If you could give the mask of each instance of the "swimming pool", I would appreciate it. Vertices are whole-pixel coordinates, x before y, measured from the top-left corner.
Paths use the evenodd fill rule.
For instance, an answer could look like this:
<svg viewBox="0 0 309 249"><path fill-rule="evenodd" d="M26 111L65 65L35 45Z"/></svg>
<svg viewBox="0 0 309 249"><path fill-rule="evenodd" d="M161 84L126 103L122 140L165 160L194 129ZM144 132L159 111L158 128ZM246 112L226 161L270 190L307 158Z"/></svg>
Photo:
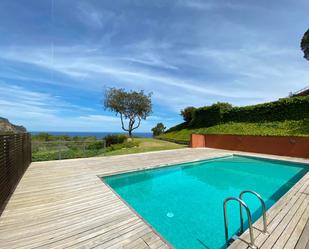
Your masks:
<svg viewBox="0 0 309 249"><path fill-rule="evenodd" d="M303 176L308 172L308 165L274 160L240 156L227 157L194 162L118 175L103 177L103 180L167 240L176 248L191 249L207 248L216 249L225 247L225 242L223 212L223 200L230 196L238 196L240 192L247 189L255 191L260 194L265 201L268 209L282 196ZM239 208L237 203L229 203L228 208L230 236L239 230ZM261 216L260 204L257 199L249 195L243 198L250 208L254 221Z"/></svg>

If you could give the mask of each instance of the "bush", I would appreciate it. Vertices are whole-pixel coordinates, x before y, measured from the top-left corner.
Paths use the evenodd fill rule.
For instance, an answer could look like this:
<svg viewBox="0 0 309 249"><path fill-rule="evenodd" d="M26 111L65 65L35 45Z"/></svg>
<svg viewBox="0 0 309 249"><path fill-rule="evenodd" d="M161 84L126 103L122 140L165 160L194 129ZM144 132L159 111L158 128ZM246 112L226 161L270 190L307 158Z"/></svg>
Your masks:
<svg viewBox="0 0 309 249"><path fill-rule="evenodd" d="M127 141L127 136L125 135L119 134L121 135L109 135L104 138L106 142L106 146L108 147L114 144L121 144Z"/></svg>
<svg viewBox="0 0 309 249"><path fill-rule="evenodd" d="M228 111L224 113L223 117L222 122L258 122L273 121L296 120L301 120L305 118L309 118L309 96L305 96L301 97L285 98L277 101L261 104L251 106L241 107L235 107Z"/></svg>
<svg viewBox="0 0 309 249"><path fill-rule="evenodd" d="M167 133L175 131L179 131L188 127L188 124L185 122L182 123L177 125L170 128L166 131L164 132Z"/></svg>
<svg viewBox="0 0 309 249"><path fill-rule="evenodd" d="M199 108L195 110L193 117L188 127L181 125L182 128L195 128L208 127L222 123L233 122L268 122L273 121L296 120L301 120L305 118L309 118L309 96L303 96L299 97L287 98L272 102L250 106L240 107L233 107L227 103L217 103L210 106ZM176 128L181 128L176 126L171 129L167 132L181 130Z"/></svg>
<svg viewBox="0 0 309 249"><path fill-rule="evenodd" d="M194 113L196 109L195 107L190 106L188 107L184 108L186 109L181 110L181 113L180 113L183 118L185 122L189 123L193 119Z"/></svg>
<svg viewBox="0 0 309 249"><path fill-rule="evenodd" d="M233 107L227 103L216 103L211 106L203 107L196 109L194 113L193 118L189 124L185 122L175 126L166 131L165 134L172 132L177 132L184 129L205 128L224 123L232 122L257 123L282 121L289 120L294 121L308 119L309 117L309 96L300 96L298 97L286 98L271 102L251 106L239 107Z"/></svg>
<svg viewBox="0 0 309 249"><path fill-rule="evenodd" d="M164 131L166 128L163 123L157 123L157 124L156 126L152 128L153 136L157 136L163 133L164 133Z"/></svg>
<svg viewBox="0 0 309 249"><path fill-rule="evenodd" d="M130 148L137 147L139 146L139 142L137 141L127 141L129 142L125 142L121 144L114 144L107 148L106 152L117 150L123 149L126 148Z"/></svg>
<svg viewBox="0 0 309 249"><path fill-rule="evenodd" d="M193 118L189 125L190 127L194 128L207 127L215 125L220 123L221 121L221 107L215 104L214 105L206 107L198 108L194 113Z"/></svg>
<svg viewBox="0 0 309 249"><path fill-rule="evenodd" d="M104 147L105 142L103 141L95 141L97 142L93 142L88 145L87 145L86 149L89 150L98 150L104 148Z"/></svg>

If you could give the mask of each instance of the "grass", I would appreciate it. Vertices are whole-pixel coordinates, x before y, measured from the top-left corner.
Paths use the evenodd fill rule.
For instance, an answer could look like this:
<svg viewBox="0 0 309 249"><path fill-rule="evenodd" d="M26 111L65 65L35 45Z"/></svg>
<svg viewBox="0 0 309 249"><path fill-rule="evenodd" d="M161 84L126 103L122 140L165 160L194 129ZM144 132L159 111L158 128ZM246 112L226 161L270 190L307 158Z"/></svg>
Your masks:
<svg viewBox="0 0 309 249"><path fill-rule="evenodd" d="M55 160L64 159L81 158L97 156L103 153L105 149L95 150L78 150L69 149L61 151L61 153L57 150L42 151L34 152L32 154L32 160L33 162L38 161L44 161Z"/></svg>
<svg viewBox="0 0 309 249"><path fill-rule="evenodd" d="M92 149L89 145L87 146L79 145L71 142L60 147L59 147L57 143L34 143L32 157L32 161L43 161L64 159L81 158L97 156L105 156L120 155L153 151L165 150L176 149L186 147L183 145L175 144L175 143L158 140L150 138L135 138L132 142L128 142L121 144L115 144L105 149L101 148L96 148Z"/></svg>
<svg viewBox="0 0 309 249"><path fill-rule="evenodd" d="M217 125L210 127L206 128L194 129L182 129L178 131L174 131L163 134L158 137L164 138L173 139L181 141L189 141L191 133L204 134L223 134L246 135L251 135L272 136L270 135L279 136L309 136L309 119L303 119L305 120L296 121L292 120L280 122L249 123L234 123L234 122Z"/></svg>
<svg viewBox="0 0 309 249"><path fill-rule="evenodd" d="M166 150L177 149L186 147L185 145L181 145L170 142L148 138L135 138L134 141L137 141L139 145L135 147L129 148L124 148L117 150L110 151L103 154L105 156L120 155L138 153L154 151Z"/></svg>

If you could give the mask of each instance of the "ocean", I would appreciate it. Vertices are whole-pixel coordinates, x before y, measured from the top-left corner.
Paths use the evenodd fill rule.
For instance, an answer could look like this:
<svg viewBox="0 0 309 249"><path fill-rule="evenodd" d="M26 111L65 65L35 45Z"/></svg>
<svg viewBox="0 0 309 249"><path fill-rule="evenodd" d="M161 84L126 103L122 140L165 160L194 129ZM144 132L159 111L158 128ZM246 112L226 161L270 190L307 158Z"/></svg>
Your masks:
<svg viewBox="0 0 309 249"><path fill-rule="evenodd" d="M93 136L97 138L98 139L100 139L106 136L107 135L122 134L126 134L128 133L120 132L69 132L43 131L53 135L67 135L72 137L77 136L85 137L89 136ZM146 138L152 138L152 133L146 133L138 132L134 133L133 131L133 135L137 137ZM34 131L29 133L36 135L40 133L42 133L42 131L38 132L36 131Z"/></svg>

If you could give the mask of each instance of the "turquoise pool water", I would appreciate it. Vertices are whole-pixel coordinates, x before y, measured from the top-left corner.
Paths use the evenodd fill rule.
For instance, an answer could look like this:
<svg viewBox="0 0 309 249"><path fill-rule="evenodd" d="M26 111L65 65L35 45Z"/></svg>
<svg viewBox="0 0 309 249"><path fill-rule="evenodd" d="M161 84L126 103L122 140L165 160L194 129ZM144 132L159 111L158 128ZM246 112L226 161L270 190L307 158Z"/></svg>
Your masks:
<svg viewBox="0 0 309 249"><path fill-rule="evenodd" d="M166 239L176 248L190 249L209 248L213 249L225 248L223 209L223 200L230 196L238 196L241 191L247 189L257 191L266 202L268 209L295 184L308 170L308 165L238 156L229 157L175 165L175 166L105 177L102 179L110 186L132 207ZM239 209L236 203L230 202L228 208L230 236L239 229ZM248 195L243 198L251 209L254 221L261 215L259 202L252 195Z"/></svg>

